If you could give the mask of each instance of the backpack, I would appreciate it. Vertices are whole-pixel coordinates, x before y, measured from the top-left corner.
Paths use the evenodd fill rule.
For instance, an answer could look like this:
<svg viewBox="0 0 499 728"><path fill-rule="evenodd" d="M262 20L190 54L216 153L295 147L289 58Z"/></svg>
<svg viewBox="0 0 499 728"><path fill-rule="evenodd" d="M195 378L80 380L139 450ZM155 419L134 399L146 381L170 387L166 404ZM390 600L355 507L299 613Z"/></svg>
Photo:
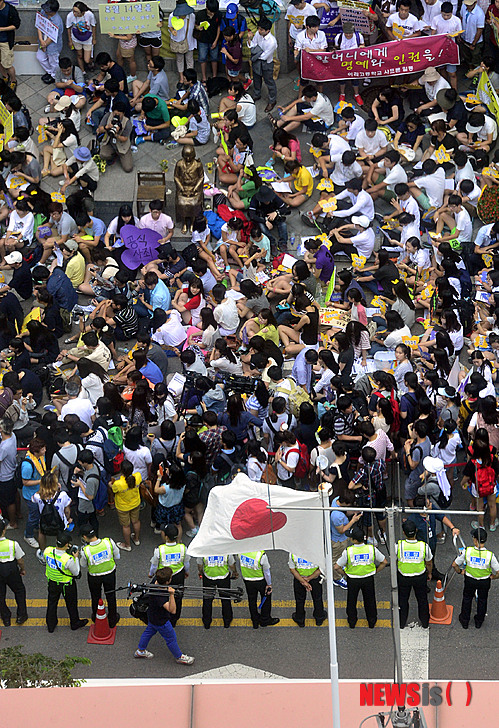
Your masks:
<svg viewBox="0 0 499 728"><path fill-rule="evenodd" d="M61 491L60 488L51 500L47 500L41 499L44 504L40 516L40 530L44 535L53 536L64 530L64 523L55 505Z"/></svg>
<svg viewBox="0 0 499 728"><path fill-rule="evenodd" d="M494 493L496 484L496 474L495 470L491 465L487 466L483 466L476 460L472 458L472 461L475 466L475 482L479 498L480 497L486 497Z"/></svg>
<svg viewBox="0 0 499 728"><path fill-rule="evenodd" d="M35 467L31 460L27 459L28 458L24 458L17 463L13 477L14 483L17 489L23 489L23 482L22 473L21 473L24 462L28 462L31 464L33 471L33 477L35 473Z"/></svg>
<svg viewBox="0 0 499 728"><path fill-rule="evenodd" d="M25 104L23 104L21 108L21 111L25 117L27 122L27 126L30 135L33 134L34 130L30 112Z"/></svg>
<svg viewBox="0 0 499 728"><path fill-rule="evenodd" d="M287 451L284 459L286 460L288 455L292 452L297 452L299 455L299 460L294 473L294 477L301 479L305 478L309 475L310 461L310 455L308 449L304 443L300 443L297 439L296 446Z"/></svg>
<svg viewBox="0 0 499 728"><path fill-rule="evenodd" d="M13 393L11 389L6 386L0 393L0 417L3 417L7 409L12 405L14 397L13 398Z"/></svg>
<svg viewBox="0 0 499 728"><path fill-rule="evenodd" d="M103 458L101 463L97 458L98 465L105 470L107 474L112 475L120 472L121 466L124 459L124 455L123 451L109 435L110 431L114 437L117 433L113 432L122 428L115 427L109 428L108 433L103 429L99 427L96 431L101 432L104 438L103 442L98 442L90 440L85 444L100 448L102 451Z"/></svg>
<svg viewBox="0 0 499 728"><path fill-rule="evenodd" d="M453 499L452 487L451 489L449 498L447 498L439 486L439 492L438 497L432 496L431 497L438 506L439 509L444 510L450 507ZM437 478L433 478L433 477L428 479L427 483L435 483L439 485Z"/></svg>
<svg viewBox="0 0 499 728"><path fill-rule="evenodd" d="M470 336L473 329L474 319L474 306L472 302L461 297L455 304L463 330L464 336Z"/></svg>
<svg viewBox="0 0 499 728"><path fill-rule="evenodd" d="M67 488L73 487L70 485L74 475L74 471L77 465L78 456L79 452L79 448L76 444L77 452L77 458L73 464L68 461L65 457L61 455L60 450L56 454L60 461L69 468L68 476L66 480L67 481L62 484ZM62 479L59 474L60 481Z"/></svg>
<svg viewBox="0 0 499 728"><path fill-rule="evenodd" d="M247 469L245 464L241 462L234 462L229 456L222 452L221 451L220 456L226 463L229 467L229 471L225 475L221 475L216 472L214 473L215 477L215 485L223 485L231 482L238 473L242 473L247 474Z"/></svg>
<svg viewBox="0 0 499 728"><path fill-rule="evenodd" d="M298 419L300 411L300 405L305 402L312 404L310 396L302 387L297 385L293 378L289 377L285 380L290 382L292 386L290 390L277 386L274 391L283 394L287 397L290 412Z"/></svg>
<svg viewBox="0 0 499 728"><path fill-rule="evenodd" d="M468 434L467 432L469 424L474 414L477 412L479 401L478 399L471 403L468 399L463 399L461 403L458 415L458 425L460 429L462 435L468 440Z"/></svg>
<svg viewBox="0 0 499 728"><path fill-rule="evenodd" d="M395 395L395 390L391 389L389 400L391 405L394 418L393 424L390 429L392 433L397 433L400 429L400 405ZM372 393L379 398L387 399L382 393L377 391Z"/></svg>

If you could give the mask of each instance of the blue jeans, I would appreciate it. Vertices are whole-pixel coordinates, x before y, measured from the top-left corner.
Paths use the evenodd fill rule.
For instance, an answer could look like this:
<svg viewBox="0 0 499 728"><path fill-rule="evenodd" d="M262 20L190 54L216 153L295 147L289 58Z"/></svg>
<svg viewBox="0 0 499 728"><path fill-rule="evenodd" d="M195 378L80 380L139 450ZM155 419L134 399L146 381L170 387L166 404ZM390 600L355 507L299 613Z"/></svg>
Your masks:
<svg viewBox="0 0 499 728"><path fill-rule="evenodd" d="M104 109L104 107L100 107L93 112L92 111L91 118L91 123L94 131L99 127L103 118L107 112Z"/></svg>
<svg viewBox="0 0 499 728"><path fill-rule="evenodd" d="M211 47L211 43L207 43L198 41L197 47L198 53L198 59L200 63L204 63L208 61L214 62L218 60L218 53L219 49L218 44L213 50Z"/></svg>
<svg viewBox="0 0 499 728"><path fill-rule="evenodd" d="M164 625L155 625L149 622L140 639L138 647L139 650L145 650L147 647L151 638L157 633L161 635L165 641L168 648L176 659L180 658L182 654L177 642L175 631L170 622L168 622Z"/></svg>
<svg viewBox="0 0 499 728"><path fill-rule="evenodd" d="M274 225L273 230L277 228L278 238L278 245L279 249L283 250L287 250L288 235L287 224L285 220L284 220ZM269 239L272 245L275 246L275 237L271 233L264 223L260 223L260 227L262 231Z"/></svg>
<svg viewBox="0 0 499 728"><path fill-rule="evenodd" d="M39 510L38 505L30 500L24 499L28 509L28 513L24 536L27 538L34 538L34 529L39 527L39 520L40 514Z"/></svg>

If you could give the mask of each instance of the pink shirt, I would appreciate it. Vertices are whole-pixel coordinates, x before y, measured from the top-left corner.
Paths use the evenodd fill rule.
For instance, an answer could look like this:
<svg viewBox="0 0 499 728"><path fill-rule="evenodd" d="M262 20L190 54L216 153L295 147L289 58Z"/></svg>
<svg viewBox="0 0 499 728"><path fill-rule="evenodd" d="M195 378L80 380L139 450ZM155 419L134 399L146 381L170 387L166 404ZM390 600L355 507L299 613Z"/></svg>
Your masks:
<svg viewBox="0 0 499 728"><path fill-rule="evenodd" d="M139 226L141 228L147 228L155 231L159 233L161 237L165 237L168 231L174 229L174 224L171 217L163 213L160 214L158 220L154 220L150 212L140 217Z"/></svg>
<svg viewBox="0 0 499 728"><path fill-rule="evenodd" d="M295 140L290 140L289 144L289 148L291 152L295 152L297 161L302 162L302 157L300 145L299 141Z"/></svg>

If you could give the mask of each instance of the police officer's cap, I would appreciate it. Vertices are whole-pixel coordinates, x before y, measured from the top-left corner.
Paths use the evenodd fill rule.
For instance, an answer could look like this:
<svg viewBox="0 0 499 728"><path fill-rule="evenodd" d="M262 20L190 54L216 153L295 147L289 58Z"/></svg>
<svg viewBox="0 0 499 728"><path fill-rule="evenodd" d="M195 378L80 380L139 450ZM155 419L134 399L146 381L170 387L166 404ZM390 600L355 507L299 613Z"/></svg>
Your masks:
<svg viewBox="0 0 499 728"><path fill-rule="evenodd" d="M63 531L58 534L56 544L58 546L64 546L72 543L72 538L71 533L67 531Z"/></svg>
<svg viewBox="0 0 499 728"><path fill-rule="evenodd" d="M81 536L92 537L97 535L95 530L91 524L87 523L88 524L83 524L80 528L80 534Z"/></svg>
<svg viewBox="0 0 499 728"><path fill-rule="evenodd" d="M357 525L353 525L349 530L347 534L346 535L352 539L356 541L363 542L364 540L364 533L362 529Z"/></svg>
<svg viewBox="0 0 499 728"><path fill-rule="evenodd" d="M412 521L410 520L406 520L402 525L402 529L407 537L413 537L417 532L417 528L416 524Z"/></svg>
<svg viewBox="0 0 499 728"><path fill-rule="evenodd" d="M165 535L168 539L173 540L177 538L179 532L178 527L174 524L169 524L164 526L163 526L161 530L163 531Z"/></svg>
<svg viewBox="0 0 499 728"><path fill-rule="evenodd" d="M472 537L478 541L480 543L485 543L487 539L487 533L485 529L481 527L472 530L471 533Z"/></svg>

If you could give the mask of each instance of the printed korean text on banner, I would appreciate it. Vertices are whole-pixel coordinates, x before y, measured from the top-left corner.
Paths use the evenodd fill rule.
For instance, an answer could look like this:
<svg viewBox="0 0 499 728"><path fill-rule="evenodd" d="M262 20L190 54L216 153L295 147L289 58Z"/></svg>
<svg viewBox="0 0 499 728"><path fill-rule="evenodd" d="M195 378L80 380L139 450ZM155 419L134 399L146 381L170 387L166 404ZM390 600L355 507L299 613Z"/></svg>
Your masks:
<svg viewBox="0 0 499 728"><path fill-rule="evenodd" d="M36 13L35 22L35 27L38 29L52 41L55 43L57 42L59 30L57 26L48 18L44 16L40 13Z"/></svg>
<svg viewBox="0 0 499 728"><path fill-rule="evenodd" d="M120 235L126 249L123 253L121 258L124 265L133 270L142 265L146 264L157 258L157 250L161 236L159 233L148 228L140 229L133 225L126 225L121 228Z"/></svg>
<svg viewBox="0 0 499 728"><path fill-rule="evenodd" d="M365 78L381 76L389 76L422 72L427 68L450 64L459 65L459 48L453 40L442 34L429 37L418 37L350 50L312 53L303 50L301 57L301 77L306 80L320 83L329 81L353 78Z"/></svg>
<svg viewBox="0 0 499 728"><path fill-rule="evenodd" d="M159 17L159 6L160 4L158 0L151 0L146 2L99 4L99 16L101 32L113 34L127 34L141 32L150 32L158 29Z"/></svg>
<svg viewBox="0 0 499 728"><path fill-rule="evenodd" d="M499 124L499 98L494 88L491 83L487 73L482 71L477 88L477 95L480 100L480 102L486 105L490 113L493 114L497 124Z"/></svg>
<svg viewBox="0 0 499 728"><path fill-rule="evenodd" d="M280 549L291 552L323 568L326 564L323 541L323 516L321 510L301 510L310 507L321 508L321 497L319 493L298 491L276 485L271 486L250 480L247 475L239 473L229 485L214 487L210 492L205 513L198 533L188 547L188 554L196 557L227 554L238 554L250 551ZM298 510L279 510L285 506L299 506Z"/></svg>

